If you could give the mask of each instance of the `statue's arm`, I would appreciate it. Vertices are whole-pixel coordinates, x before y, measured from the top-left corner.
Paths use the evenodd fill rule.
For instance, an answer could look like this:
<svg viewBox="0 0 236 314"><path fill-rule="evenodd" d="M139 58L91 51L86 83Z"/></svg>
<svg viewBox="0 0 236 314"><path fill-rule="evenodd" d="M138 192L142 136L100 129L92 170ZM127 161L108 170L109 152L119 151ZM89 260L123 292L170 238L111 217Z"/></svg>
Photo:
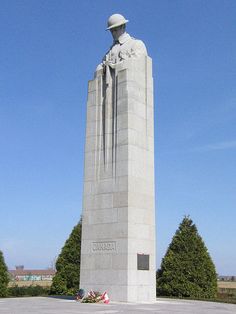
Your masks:
<svg viewBox="0 0 236 314"><path fill-rule="evenodd" d="M110 66L110 62L108 61L109 57L109 54L111 50L112 46L111 47L106 53L103 58L101 63L99 64L98 65L96 69L96 71L103 69L104 69L105 66L108 65Z"/></svg>
<svg viewBox="0 0 236 314"><path fill-rule="evenodd" d="M120 63L130 58L137 58L144 55L146 56L147 54L147 50L145 44L140 40L133 39L130 43L130 44L127 48L119 53L120 60L115 63L111 62L109 56L111 49L107 52L102 61L97 67L96 71L98 71L105 68L107 66L111 67L109 68L114 68Z"/></svg>

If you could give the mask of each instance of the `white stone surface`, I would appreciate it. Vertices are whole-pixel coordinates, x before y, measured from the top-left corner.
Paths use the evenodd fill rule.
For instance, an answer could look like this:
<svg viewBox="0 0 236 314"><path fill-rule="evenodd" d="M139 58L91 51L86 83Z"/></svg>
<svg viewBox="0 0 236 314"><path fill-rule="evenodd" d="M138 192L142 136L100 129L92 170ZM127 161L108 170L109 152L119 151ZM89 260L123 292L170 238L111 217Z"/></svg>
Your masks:
<svg viewBox="0 0 236 314"><path fill-rule="evenodd" d="M112 83L113 91L107 89L105 98L102 90L104 86L103 70L98 70L95 74L95 79L89 82L88 92L85 160L82 242L80 286L86 290L92 289L102 291L107 290L112 300L134 302L142 301L151 302L155 300L155 273L156 269L155 258L155 208L154 185L153 95L152 62L148 56L144 55L135 58L131 58L116 65ZM137 270L137 254L149 254L149 270ZM112 98L115 89L116 98Z"/></svg>

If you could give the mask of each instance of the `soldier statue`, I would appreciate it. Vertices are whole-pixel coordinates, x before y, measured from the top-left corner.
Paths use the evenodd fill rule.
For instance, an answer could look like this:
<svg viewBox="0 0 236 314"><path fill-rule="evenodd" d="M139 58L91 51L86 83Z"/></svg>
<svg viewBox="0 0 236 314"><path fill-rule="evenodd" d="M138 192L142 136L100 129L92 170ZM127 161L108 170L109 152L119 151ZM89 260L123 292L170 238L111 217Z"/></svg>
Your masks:
<svg viewBox="0 0 236 314"><path fill-rule="evenodd" d="M109 17L107 24L107 29L105 30L110 30L113 38L113 43L109 50L105 55L101 64L97 67L97 71L98 70L107 66L114 68L115 64L121 62L130 58L136 58L142 55L147 55L147 51L144 43L140 40L138 40L130 36L126 31L126 25L129 21L120 14L114 14Z"/></svg>

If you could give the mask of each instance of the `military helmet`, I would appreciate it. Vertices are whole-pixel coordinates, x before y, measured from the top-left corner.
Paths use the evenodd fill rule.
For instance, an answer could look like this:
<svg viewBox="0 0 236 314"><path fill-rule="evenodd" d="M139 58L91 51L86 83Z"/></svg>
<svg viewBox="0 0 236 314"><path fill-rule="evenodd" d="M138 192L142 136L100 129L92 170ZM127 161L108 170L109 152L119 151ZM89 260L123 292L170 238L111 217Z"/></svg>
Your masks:
<svg viewBox="0 0 236 314"><path fill-rule="evenodd" d="M109 29L115 28L122 25L127 24L125 23L130 22L124 18L125 17L120 14L114 14L110 16L107 23L107 29L105 30L111 30Z"/></svg>

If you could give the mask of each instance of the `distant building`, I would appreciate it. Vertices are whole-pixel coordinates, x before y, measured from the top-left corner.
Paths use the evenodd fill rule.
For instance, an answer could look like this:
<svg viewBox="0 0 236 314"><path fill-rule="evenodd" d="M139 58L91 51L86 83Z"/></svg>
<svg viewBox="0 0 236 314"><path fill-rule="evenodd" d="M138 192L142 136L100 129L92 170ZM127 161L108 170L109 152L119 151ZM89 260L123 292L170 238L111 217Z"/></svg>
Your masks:
<svg viewBox="0 0 236 314"><path fill-rule="evenodd" d="M11 276L11 281L51 281L53 278L55 274L55 270L51 269L39 270L26 270L21 264L20 266L16 266L16 269L14 270L9 270L10 278Z"/></svg>
<svg viewBox="0 0 236 314"><path fill-rule="evenodd" d="M231 276L233 275L229 276L225 276L219 275L218 278L219 281L236 281L236 276Z"/></svg>

